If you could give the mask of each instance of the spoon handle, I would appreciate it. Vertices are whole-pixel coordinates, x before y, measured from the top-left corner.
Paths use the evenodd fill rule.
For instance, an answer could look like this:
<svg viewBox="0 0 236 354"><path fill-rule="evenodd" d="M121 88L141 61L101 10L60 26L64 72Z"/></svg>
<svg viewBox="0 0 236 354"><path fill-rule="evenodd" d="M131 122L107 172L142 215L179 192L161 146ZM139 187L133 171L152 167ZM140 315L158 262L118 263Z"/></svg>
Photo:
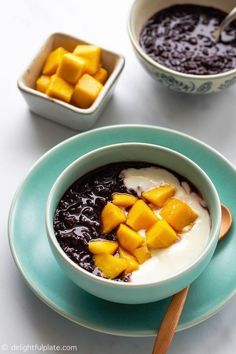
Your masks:
<svg viewBox="0 0 236 354"><path fill-rule="evenodd" d="M236 8L235 6L225 18L216 30L212 32L212 35L213 37L216 41L217 43L220 38L222 32L235 18L236 20Z"/></svg>
<svg viewBox="0 0 236 354"><path fill-rule="evenodd" d="M225 18L222 22L219 27L221 33L235 18L236 20L236 8L235 6Z"/></svg>
<svg viewBox="0 0 236 354"><path fill-rule="evenodd" d="M171 301L165 314L158 332L153 349L152 354L166 354L172 342L175 332L177 326L182 313L183 308L189 291L189 286L177 293L173 296Z"/></svg>

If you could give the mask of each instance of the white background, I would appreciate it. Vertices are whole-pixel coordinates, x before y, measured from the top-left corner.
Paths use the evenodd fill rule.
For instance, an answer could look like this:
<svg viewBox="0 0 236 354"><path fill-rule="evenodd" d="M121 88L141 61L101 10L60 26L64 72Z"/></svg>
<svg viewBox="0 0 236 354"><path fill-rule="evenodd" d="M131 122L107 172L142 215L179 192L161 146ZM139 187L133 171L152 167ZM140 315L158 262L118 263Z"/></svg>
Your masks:
<svg viewBox="0 0 236 354"><path fill-rule="evenodd" d="M23 282L10 254L7 238L7 216L13 194L31 166L40 156L56 144L78 133L45 120L29 112L24 101L16 87L16 81L43 42L51 33L59 31L71 34L121 53L126 57L126 64L113 98L95 127L123 123L143 123L163 126L182 131L202 140L215 148L236 165L236 86L217 94L207 96L187 96L168 91L157 84L144 72L134 56L127 34L127 24L128 12L132 1L122 0L0 0L0 7L0 127L1 204L0 286L1 319L0 326L0 344L36 344L77 345L79 354L111 353L115 354L128 353L142 354L151 353L154 338L125 338L101 334L81 327L59 316L38 300ZM236 354L236 299L233 299L222 311L206 322L176 335L169 354Z"/></svg>

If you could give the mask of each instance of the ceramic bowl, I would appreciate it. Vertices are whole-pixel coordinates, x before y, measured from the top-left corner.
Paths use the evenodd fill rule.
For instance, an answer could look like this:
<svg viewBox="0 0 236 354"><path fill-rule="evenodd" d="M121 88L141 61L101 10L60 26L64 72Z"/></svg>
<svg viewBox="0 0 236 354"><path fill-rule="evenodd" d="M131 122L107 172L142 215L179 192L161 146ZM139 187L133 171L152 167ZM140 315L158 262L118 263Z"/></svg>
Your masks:
<svg viewBox="0 0 236 354"><path fill-rule="evenodd" d="M170 69L156 62L147 55L141 47L139 43L139 39L140 33L146 21L155 13L163 9L180 3L174 0L135 0L130 11L128 23L128 31L131 42L135 52L141 64L148 73L156 80L166 87L167 87L176 91L192 94L205 94L219 91L230 86L236 82L236 68L227 72L214 75L194 75L178 72ZM229 0L225 1L217 0L181 0L181 4L192 4L210 6L229 12L235 5L235 0Z"/></svg>
<svg viewBox="0 0 236 354"><path fill-rule="evenodd" d="M41 116L76 130L84 131L90 128L94 124L111 97L113 91L116 85L118 79L123 69L125 61L123 56L102 48L102 59L103 65L108 71L109 77L104 86L102 91L92 105L92 106L87 109L82 109L57 99L51 98L35 89L35 83L41 72L44 63L49 53L53 50L60 46L64 47L64 48L71 52L79 44L91 44L77 38L61 33L53 33L46 41L34 59L25 71L18 81L18 87L26 101L31 111L32 111Z"/></svg>
<svg viewBox="0 0 236 354"><path fill-rule="evenodd" d="M219 198L215 188L208 176L194 162L182 155L170 149L149 144L139 143L126 143L112 145L92 151L77 159L64 170L54 183L49 195L46 208L46 225L49 242L53 253L58 263L67 275L81 288L96 296L110 301L129 304L146 303L162 299L168 297L187 286L196 279L208 264L214 252L218 240L221 221L221 208ZM187 267L180 272L166 279L146 284L139 284L119 282L98 277L84 270L71 260L64 252L60 246L56 238L53 227L53 220L55 211L59 201L65 192L73 182L90 171L102 166L115 162L122 162L125 161L144 161L167 168L183 176L191 182L200 191L208 206L211 218L211 233L208 244L198 258Z"/></svg>

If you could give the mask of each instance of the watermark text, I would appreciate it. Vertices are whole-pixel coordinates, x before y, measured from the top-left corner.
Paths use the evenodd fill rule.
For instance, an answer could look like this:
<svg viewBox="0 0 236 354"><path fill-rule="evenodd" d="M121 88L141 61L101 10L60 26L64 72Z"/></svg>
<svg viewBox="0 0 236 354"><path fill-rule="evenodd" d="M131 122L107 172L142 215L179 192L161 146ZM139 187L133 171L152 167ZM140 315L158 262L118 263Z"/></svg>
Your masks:
<svg viewBox="0 0 236 354"><path fill-rule="evenodd" d="M20 352L25 353L30 352L28 353L35 352L49 353L52 352L63 352L61 351L70 352L78 352L78 349L79 350L77 345L65 345L45 344L1 344L0 347L1 352L6 352L4 353L11 352L9 353L14 352L18 353Z"/></svg>

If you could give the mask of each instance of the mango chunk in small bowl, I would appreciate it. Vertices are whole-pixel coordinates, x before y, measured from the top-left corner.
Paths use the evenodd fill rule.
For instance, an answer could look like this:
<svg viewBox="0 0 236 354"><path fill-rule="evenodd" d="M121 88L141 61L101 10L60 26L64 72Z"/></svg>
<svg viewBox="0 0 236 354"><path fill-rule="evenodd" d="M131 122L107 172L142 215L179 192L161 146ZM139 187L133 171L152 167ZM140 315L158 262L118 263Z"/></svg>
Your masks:
<svg viewBox="0 0 236 354"><path fill-rule="evenodd" d="M77 38L61 33L53 33L46 41L35 58L25 71L18 81L18 87L26 101L30 110L43 117L76 130L84 131L92 127L100 115L111 96L125 63L123 56Z"/></svg>

